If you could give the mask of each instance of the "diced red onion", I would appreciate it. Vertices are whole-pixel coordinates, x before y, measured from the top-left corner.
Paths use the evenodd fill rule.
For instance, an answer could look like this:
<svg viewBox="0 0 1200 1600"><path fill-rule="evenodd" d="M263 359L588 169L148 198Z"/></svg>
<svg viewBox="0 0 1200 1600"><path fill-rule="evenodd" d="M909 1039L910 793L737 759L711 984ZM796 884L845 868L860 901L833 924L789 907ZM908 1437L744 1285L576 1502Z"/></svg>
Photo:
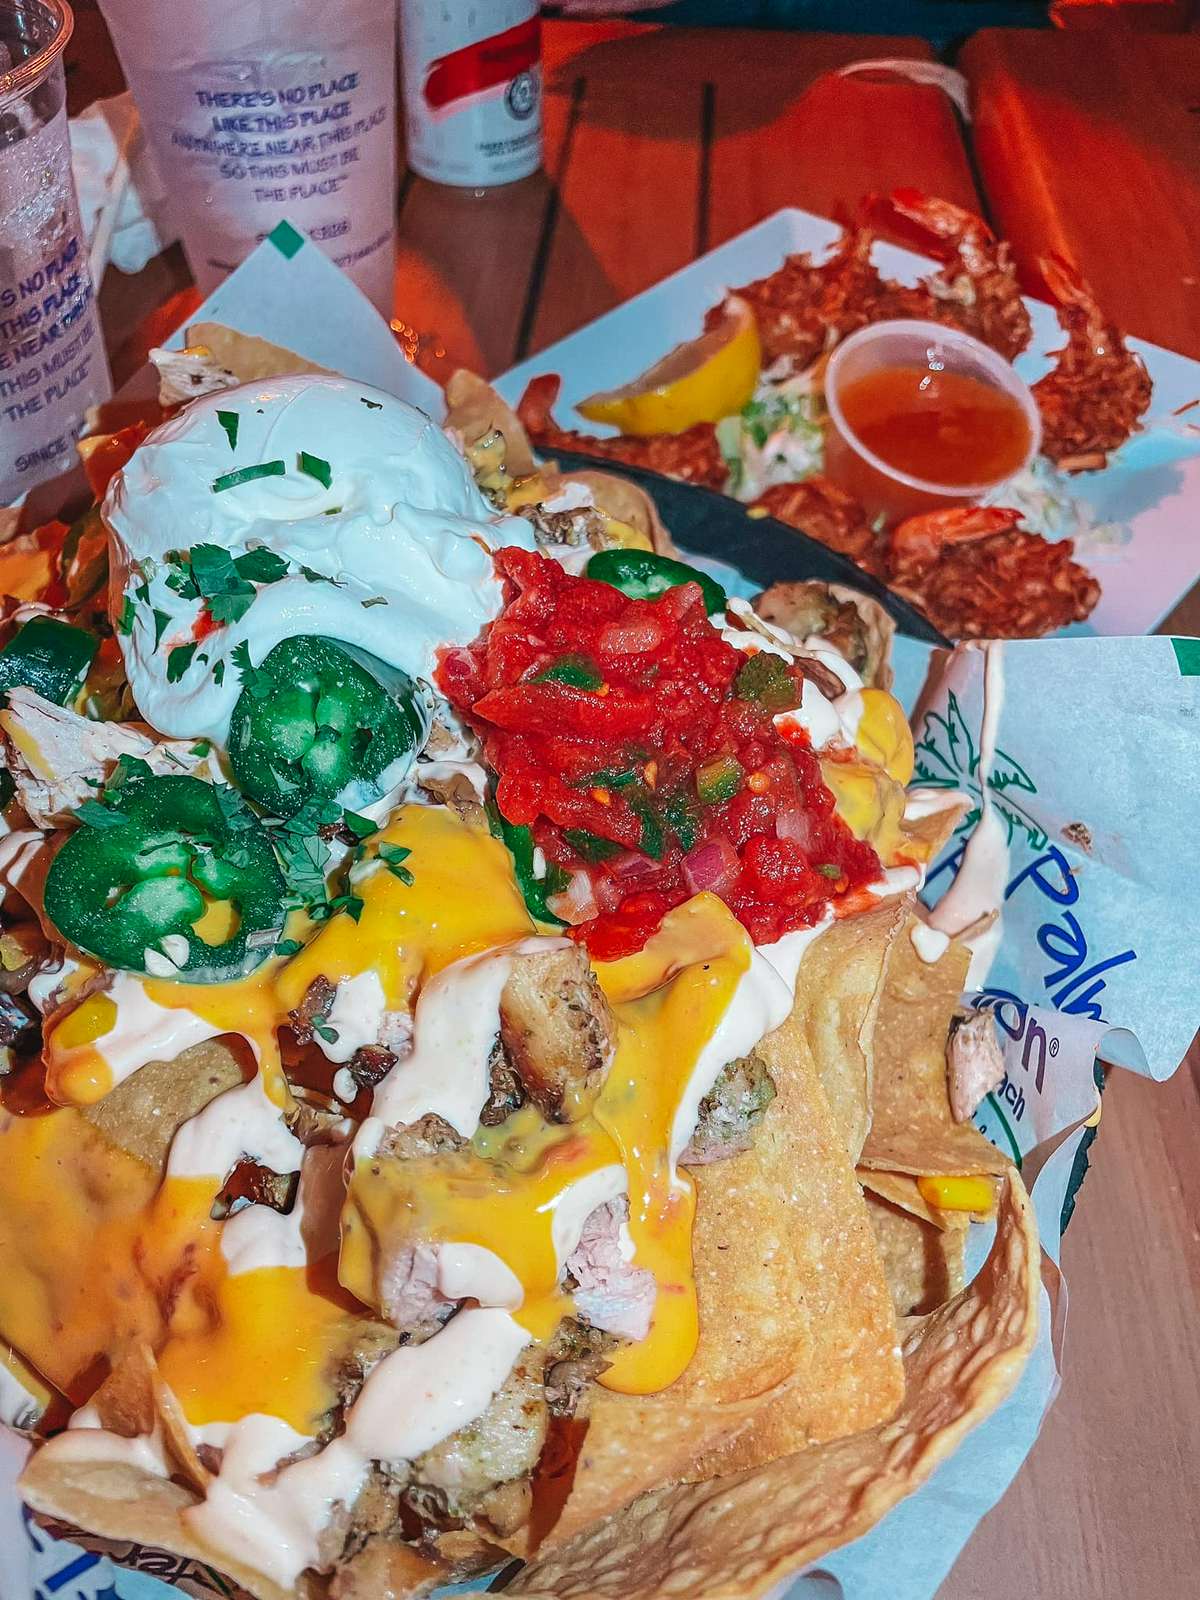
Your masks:
<svg viewBox="0 0 1200 1600"><path fill-rule="evenodd" d="M711 892L721 898L729 893L736 882L741 866L735 847L725 835L717 835L697 846L685 855L682 862L682 873L691 893Z"/></svg>
<svg viewBox="0 0 1200 1600"><path fill-rule="evenodd" d="M565 890L548 898L547 903L552 911L572 925L588 921L598 915L599 911L590 875L585 870L572 873Z"/></svg>
<svg viewBox="0 0 1200 1600"><path fill-rule="evenodd" d="M775 830L778 838L791 840L806 850L811 849L813 844L812 824L810 816L803 805L797 800L783 800L779 805L776 813Z"/></svg>
<svg viewBox="0 0 1200 1600"><path fill-rule="evenodd" d="M615 877L622 880L628 880L653 873L658 869L658 864L639 852L630 851L614 858L610 864L610 869Z"/></svg>
<svg viewBox="0 0 1200 1600"><path fill-rule="evenodd" d="M663 641L664 633L661 625L654 617L641 617L636 619L615 621L606 625L600 632L598 642L601 653L622 654L638 654L647 653L659 648Z"/></svg>

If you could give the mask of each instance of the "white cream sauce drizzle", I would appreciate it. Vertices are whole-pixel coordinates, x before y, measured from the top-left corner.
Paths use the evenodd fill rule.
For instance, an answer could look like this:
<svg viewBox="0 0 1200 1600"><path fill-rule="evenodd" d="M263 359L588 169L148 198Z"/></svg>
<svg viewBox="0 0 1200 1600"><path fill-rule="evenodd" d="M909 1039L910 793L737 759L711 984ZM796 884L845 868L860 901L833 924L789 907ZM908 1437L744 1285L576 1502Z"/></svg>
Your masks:
<svg viewBox="0 0 1200 1600"><path fill-rule="evenodd" d="M929 916L930 926L954 937L962 937L972 952L965 987L977 990L985 981L1002 938L1002 910L1009 873L1009 849L1006 829L995 805L989 784L1004 696L1002 644L992 640L982 646L985 658L983 708L977 776L981 794L981 816L967 844L955 879Z"/></svg>

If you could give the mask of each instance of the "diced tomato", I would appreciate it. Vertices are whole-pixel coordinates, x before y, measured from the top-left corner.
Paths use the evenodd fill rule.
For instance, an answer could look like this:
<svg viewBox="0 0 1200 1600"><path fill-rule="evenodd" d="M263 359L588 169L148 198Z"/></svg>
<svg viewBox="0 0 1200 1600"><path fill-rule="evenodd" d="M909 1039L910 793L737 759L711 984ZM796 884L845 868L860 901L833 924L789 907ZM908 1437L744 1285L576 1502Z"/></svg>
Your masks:
<svg viewBox="0 0 1200 1600"><path fill-rule="evenodd" d="M509 822L528 825L548 862L591 880L593 895L573 898L597 913L567 931L601 960L638 951L669 909L687 899L699 875L712 884L759 944L818 921L830 901L859 893L882 872L877 855L842 824L804 733L781 734L767 706L735 693L735 680L746 659L709 623L698 586L684 584L650 600L632 600L609 585L570 575L557 563L518 548L505 548L495 558L505 589L505 609L472 645L444 652L436 677L442 690L480 734L488 762L497 774L496 804ZM715 765L739 776L736 791L702 800L696 772ZM574 681L552 675L568 656ZM795 705L801 701L801 678L794 670Z"/></svg>

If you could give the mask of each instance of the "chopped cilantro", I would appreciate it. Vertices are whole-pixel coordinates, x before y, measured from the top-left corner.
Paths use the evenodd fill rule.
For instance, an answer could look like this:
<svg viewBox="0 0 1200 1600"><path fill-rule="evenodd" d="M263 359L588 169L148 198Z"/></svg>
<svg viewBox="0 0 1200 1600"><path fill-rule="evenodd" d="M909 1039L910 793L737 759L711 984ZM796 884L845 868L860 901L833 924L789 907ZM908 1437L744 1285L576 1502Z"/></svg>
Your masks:
<svg viewBox="0 0 1200 1600"><path fill-rule="evenodd" d="M304 579L310 583L328 581L324 575L305 565L301 565L300 570Z"/></svg>
<svg viewBox="0 0 1200 1600"><path fill-rule="evenodd" d="M232 650L232 661L239 674L243 688L247 690L256 698L267 698L271 692L272 680L252 664L249 653L248 642L242 641Z"/></svg>
<svg viewBox="0 0 1200 1600"><path fill-rule="evenodd" d="M382 403L373 401L364 396L360 396L361 403L370 409L382 409Z"/></svg>
<svg viewBox="0 0 1200 1600"><path fill-rule="evenodd" d="M154 643L156 650L159 646L164 633L170 621L169 613L153 607L152 612L155 625L155 632Z"/></svg>
<svg viewBox="0 0 1200 1600"><path fill-rule="evenodd" d="M361 601L362 608L370 608L375 606L389 604L385 596L375 595Z"/></svg>
<svg viewBox="0 0 1200 1600"><path fill-rule="evenodd" d="M288 562L276 553L266 548L260 548L248 552L236 558L233 563L237 573L241 578L257 583L273 583L285 577L288 569Z"/></svg>
<svg viewBox="0 0 1200 1600"><path fill-rule="evenodd" d="M820 863L815 866L816 872L830 879L837 879L843 876L843 869L836 864L828 863Z"/></svg>
<svg viewBox="0 0 1200 1600"><path fill-rule="evenodd" d="M117 631L124 635L130 635L136 615L136 609L132 599L129 595L124 595L120 616L117 623Z"/></svg>
<svg viewBox="0 0 1200 1600"><path fill-rule="evenodd" d="M383 861L388 870L403 883L407 886L412 886L415 880L411 871L403 864L411 853L410 849L384 841L380 843L377 852L378 858Z"/></svg>
<svg viewBox="0 0 1200 1600"><path fill-rule="evenodd" d="M271 461L250 465L219 476L211 482L211 492L218 493L254 480L273 476L284 475L286 468L282 458Z"/></svg>
<svg viewBox="0 0 1200 1600"><path fill-rule="evenodd" d="M190 666L198 647L197 641L175 647L168 653L167 662L167 679L169 683L179 682Z"/></svg>
<svg viewBox="0 0 1200 1600"><path fill-rule="evenodd" d="M231 450L236 449L239 426L239 415L235 412L222 410L218 410L216 414L218 423L225 432L227 436Z"/></svg>
<svg viewBox="0 0 1200 1600"><path fill-rule="evenodd" d="M199 759L203 759L209 755L211 748L211 741L203 739L196 742L190 749L189 753Z"/></svg>
<svg viewBox="0 0 1200 1600"><path fill-rule="evenodd" d="M274 947L273 954L289 958L300 953L303 948L301 941L293 939L284 939L277 942Z"/></svg>
<svg viewBox="0 0 1200 1600"><path fill-rule="evenodd" d="M342 820L346 827L360 840L368 837L378 830L378 825L370 819L348 810L344 810Z"/></svg>
<svg viewBox="0 0 1200 1600"><path fill-rule="evenodd" d="M591 862L600 862L611 858L621 852L622 847L619 843L609 840L583 829L564 829L563 836L567 843L585 860Z"/></svg>
<svg viewBox="0 0 1200 1600"><path fill-rule="evenodd" d="M106 792L119 790L132 780L143 780L153 776L153 771L145 760L122 753L116 764L106 786Z"/></svg>
<svg viewBox="0 0 1200 1600"><path fill-rule="evenodd" d="M89 798L76 808L74 814L81 823L98 829L113 828L125 825L126 818L120 813L114 810L99 800Z"/></svg>
<svg viewBox="0 0 1200 1600"><path fill-rule="evenodd" d="M337 1030L320 1020L313 1019L311 1025L313 1031L320 1039L329 1044L337 1043L339 1036Z"/></svg>
<svg viewBox="0 0 1200 1600"><path fill-rule="evenodd" d="M224 660L218 660L214 665L212 675L214 684L219 687L223 684L226 664Z"/></svg>
<svg viewBox="0 0 1200 1600"><path fill-rule="evenodd" d="M298 458L298 467L302 473L313 478L326 488L331 486L332 473L329 462L317 456L301 451Z"/></svg>

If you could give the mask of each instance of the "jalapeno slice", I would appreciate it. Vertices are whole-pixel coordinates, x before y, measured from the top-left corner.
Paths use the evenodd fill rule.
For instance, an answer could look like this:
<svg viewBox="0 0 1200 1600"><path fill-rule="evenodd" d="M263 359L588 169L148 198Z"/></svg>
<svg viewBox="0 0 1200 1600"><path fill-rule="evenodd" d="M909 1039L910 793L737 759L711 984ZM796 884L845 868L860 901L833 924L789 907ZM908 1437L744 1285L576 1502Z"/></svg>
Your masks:
<svg viewBox="0 0 1200 1600"><path fill-rule="evenodd" d="M728 597L721 585L704 573L689 565L652 552L633 549L610 549L593 555L586 566L586 577L609 584L635 600L654 598L669 589L689 582L698 584L703 594L706 611L709 616L725 612Z"/></svg>
<svg viewBox="0 0 1200 1600"><path fill-rule="evenodd" d="M27 687L56 704L67 705L78 694L98 649L99 641L95 636L81 629L47 616L34 616L20 628L0 653L0 690L18 686Z"/></svg>
<svg viewBox="0 0 1200 1600"><path fill-rule="evenodd" d="M44 890L45 913L68 942L112 967L161 977L176 976L192 982L221 982L243 977L269 955L284 919L285 885L265 831L235 791L181 775L130 779L69 837L51 863Z"/></svg>
<svg viewBox="0 0 1200 1600"><path fill-rule="evenodd" d="M428 712L416 685L405 674L377 665L390 679L390 690L344 646L316 636L299 635L280 642L266 656L236 701L231 721L228 752L235 778L242 791L271 815L288 819L313 797L332 799L353 808L372 802L402 777L428 734Z"/></svg>
<svg viewBox="0 0 1200 1600"><path fill-rule="evenodd" d="M485 807L492 834L501 839L512 857L515 879L529 912L536 920L553 925L563 925L563 920L549 909L547 896L566 888L567 874L555 864L548 864L543 878L536 877L533 834L527 825L510 823L502 814L492 797Z"/></svg>

